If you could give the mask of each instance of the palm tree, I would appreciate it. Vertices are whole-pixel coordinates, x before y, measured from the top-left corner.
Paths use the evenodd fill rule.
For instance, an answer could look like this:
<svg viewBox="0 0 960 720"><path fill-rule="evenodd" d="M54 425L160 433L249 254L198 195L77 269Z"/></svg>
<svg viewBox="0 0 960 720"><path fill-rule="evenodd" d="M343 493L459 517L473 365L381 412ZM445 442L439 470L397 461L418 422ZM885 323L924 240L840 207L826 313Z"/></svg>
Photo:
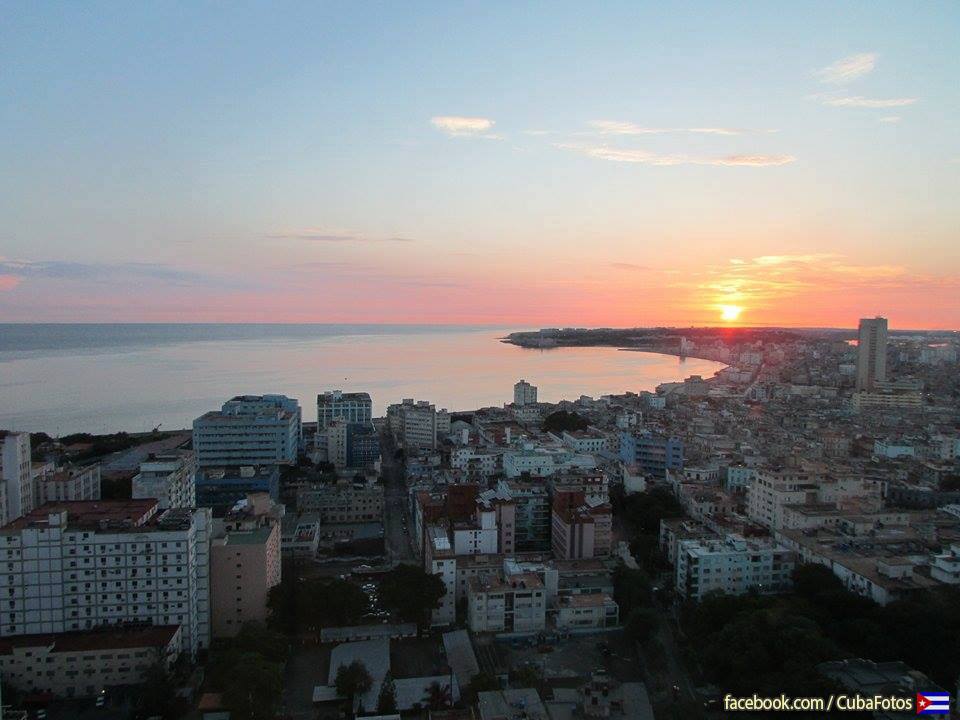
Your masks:
<svg viewBox="0 0 960 720"><path fill-rule="evenodd" d="M452 706L452 695L450 685L442 685L438 682L434 681L427 689L426 693L422 701L427 704L429 710L441 710Z"/></svg>

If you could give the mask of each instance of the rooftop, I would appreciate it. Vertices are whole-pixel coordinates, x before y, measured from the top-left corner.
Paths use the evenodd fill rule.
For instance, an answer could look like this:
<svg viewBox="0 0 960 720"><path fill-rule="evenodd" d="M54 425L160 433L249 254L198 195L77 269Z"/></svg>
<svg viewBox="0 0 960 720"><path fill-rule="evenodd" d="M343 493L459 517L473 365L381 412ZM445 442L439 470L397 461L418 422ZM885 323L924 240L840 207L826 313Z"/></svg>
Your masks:
<svg viewBox="0 0 960 720"><path fill-rule="evenodd" d="M0 654L12 654L15 648L49 647L51 652L81 652L114 649L167 647L180 628L179 624L164 626L132 627L106 627L102 629L86 632L13 636L0 639Z"/></svg>

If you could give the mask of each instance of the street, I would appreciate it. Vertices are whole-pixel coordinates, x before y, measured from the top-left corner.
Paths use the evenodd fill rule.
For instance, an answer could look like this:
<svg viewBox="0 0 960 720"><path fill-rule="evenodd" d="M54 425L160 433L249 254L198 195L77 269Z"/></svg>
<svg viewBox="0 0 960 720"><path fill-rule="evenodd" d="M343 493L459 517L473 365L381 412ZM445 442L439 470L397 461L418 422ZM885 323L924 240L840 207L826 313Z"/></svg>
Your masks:
<svg viewBox="0 0 960 720"><path fill-rule="evenodd" d="M381 473L384 485L384 540L388 563L416 563L417 559L411 544L413 527L409 514L408 501L402 466L395 458L396 448L391 433L384 428L380 430L381 455L382 461Z"/></svg>

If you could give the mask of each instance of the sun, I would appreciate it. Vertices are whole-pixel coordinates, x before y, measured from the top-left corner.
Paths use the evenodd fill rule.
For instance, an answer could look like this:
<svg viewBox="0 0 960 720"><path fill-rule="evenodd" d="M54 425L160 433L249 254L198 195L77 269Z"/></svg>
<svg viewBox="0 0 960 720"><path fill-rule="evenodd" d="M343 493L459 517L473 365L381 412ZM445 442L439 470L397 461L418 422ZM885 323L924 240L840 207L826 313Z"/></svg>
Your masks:
<svg viewBox="0 0 960 720"><path fill-rule="evenodd" d="M721 319L726 322L732 322L738 320L739 317L743 310L742 306L725 304L719 306L721 313Z"/></svg>

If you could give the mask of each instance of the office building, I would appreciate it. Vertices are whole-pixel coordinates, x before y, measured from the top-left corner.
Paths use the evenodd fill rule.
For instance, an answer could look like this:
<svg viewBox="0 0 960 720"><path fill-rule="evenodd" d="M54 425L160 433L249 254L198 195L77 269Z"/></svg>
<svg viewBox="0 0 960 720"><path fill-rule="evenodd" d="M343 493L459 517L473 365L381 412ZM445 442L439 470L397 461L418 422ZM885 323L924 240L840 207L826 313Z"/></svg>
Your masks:
<svg viewBox="0 0 960 720"><path fill-rule="evenodd" d="M335 420L353 424L369 425L372 421L372 401L370 395L364 392L345 393L339 390L331 390L318 395L317 402L318 417L317 432L323 431Z"/></svg>
<svg viewBox="0 0 960 720"><path fill-rule="evenodd" d="M0 618L0 637L86 631L100 626L130 623L183 626L183 646L192 655L209 646L210 628L209 591L209 534L212 520L209 510L171 509L160 511L155 500L115 500L48 503L0 529L0 554L7 562L0 579L0 594L7 603Z"/></svg>
<svg viewBox="0 0 960 720"><path fill-rule="evenodd" d="M888 326L886 318L879 317L872 319L861 319L859 325L857 361L856 390L872 392L875 388L875 383L886 381L886 359Z"/></svg>
<svg viewBox="0 0 960 720"><path fill-rule="evenodd" d="M514 404L518 406L523 406L537 403L537 387L529 383L526 380L522 379L514 385Z"/></svg>
<svg viewBox="0 0 960 720"><path fill-rule="evenodd" d="M442 438L450 434L450 416L446 409L438 411L434 405L426 401L415 401L411 399L404 399L402 403L391 405L388 409L387 417L390 429L399 445L406 450L436 450Z"/></svg>
<svg viewBox="0 0 960 720"><path fill-rule="evenodd" d="M248 465L290 465L296 463L302 437L301 412L295 400L281 396L238 396L224 404L221 410L207 413L193 422L193 445L199 467Z"/></svg>
<svg viewBox="0 0 960 720"><path fill-rule="evenodd" d="M197 506L195 483L196 464L194 451L186 450L180 450L153 455L140 465L140 472L132 479L132 499L156 498L161 509L174 508L191 508Z"/></svg>
<svg viewBox="0 0 960 720"><path fill-rule="evenodd" d="M263 466L240 466L199 468L196 473L195 486L197 507L207 507L215 509L223 509L231 507L251 493L266 493L275 501L279 501L279 481L280 471L278 465L265 465Z"/></svg>
<svg viewBox="0 0 960 720"><path fill-rule="evenodd" d="M31 446L29 433L0 430L0 520L5 524L30 512L33 508L34 493L31 470Z"/></svg>

